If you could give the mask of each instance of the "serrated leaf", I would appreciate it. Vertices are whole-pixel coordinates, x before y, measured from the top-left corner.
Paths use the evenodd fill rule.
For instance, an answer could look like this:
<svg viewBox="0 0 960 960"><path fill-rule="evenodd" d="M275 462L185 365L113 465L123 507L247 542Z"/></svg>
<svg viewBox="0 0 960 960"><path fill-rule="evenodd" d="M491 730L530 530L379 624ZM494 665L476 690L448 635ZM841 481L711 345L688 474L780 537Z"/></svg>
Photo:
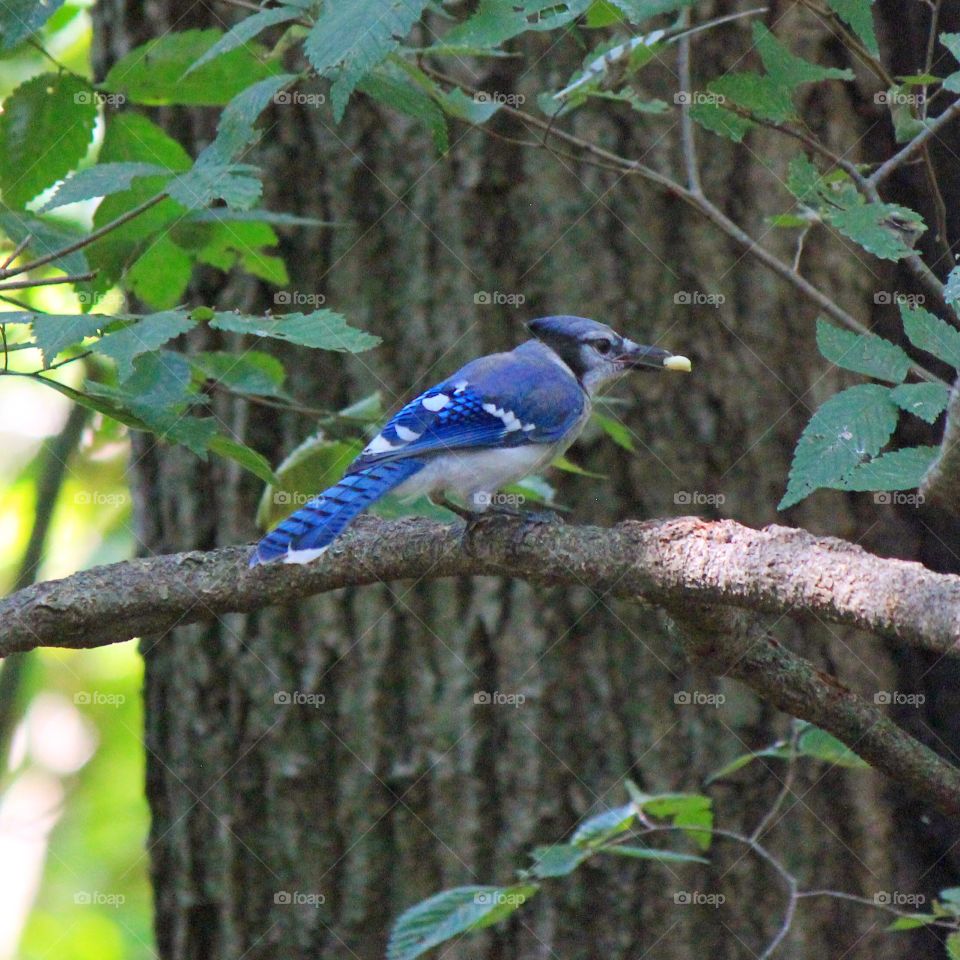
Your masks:
<svg viewBox="0 0 960 960"><path fill-rule="evenodd" d="M945 385L936 383L901 384L891 392L891 399L902 409L932 424L936 421L941 413L946 409L949 398L949 390Z"/></svg>
<svg viewBox="0 0 960 960"><path fill-rule="evenodd" d="M449 144L446 120L442 109L432 98L395 71L376 70L359 81L357 89L379 102L405 115L421 121L430 132L437 152L443 154L448 150Z"/></svg>
<svg viewBox="0 0 960 960"><path fill-rule="evenodd" d="M598 413L594 411L592 415L594 419L604 432L617 444L632 453L636 453L631 432L625 425L618 420Z"/></svg>
<svg viewBox="0 0 960 960"><path fill-rule="evenodd" d="M310 63L319 74L332 79L331 98L335 120L340 121L350 95L362 79L396 49L422 15L429 0L355 0L349 3L330 3L325 5L305 40L304 49Z"/></svg>
<svg viewBox="0 0 960 960"><path fill-rule="evenodd" d="M164 175L172 176L173 172L158 164L135 162L126 163L104 163L80 171L59 185L55 193L38 211L43 212L71 203L107 196L130 189L133 180L138 177Z"/></svg>
<svg viewBox="0 0 960 960"><path fill-rule="evenodd" d="M244 150L259 139L260 133L254 125L266 108L275 101L281 90L294 82L297 78L291 74L278 74L255 83L240 92L226 105L218 120L216 137L201 153L197 161L197 166L207 166L228 165L240 157Z"/></svg>
<svg viewBox="0 0 960 960"><path fill-rule="evenodd" d="M818 169L805 154L801 153L793 157L788 166L787 188L801 204L814 205L819 198L822 182Z"/></svg>
<svg viewBox="0 0 960 960"><path fill-rule="evenodd" d="M530 871L540 879L554 878L568 875L579 866L582 862L590 857L594 851L590 848L568 844L558 844L536 847L532 853L534 861Z"/></svg>
<svg viewBox="0 0 960 960"><path fill-rule="evenodd" d="M187 313L175 309L143 316L124 328L107 334L97 342L93 348L99 354L107 356L116 361L120 380L125 381L133 372L133 360L140 355L157 349L175 337L190 330L198 322Z"/></svg>
<svg viewBox="0 0 960 960"><path fill-rule="evenodd" d="M303 14L303 10L293 6L279 6L261 10L238 22L212 45L194 62L183 73L184 78L216 58L247 44L262 32L270 27L300 18Z"/></svg>
<svg viewBox="0 0 960 960"><path fill-rule="evenodd" d="M913 489L918 487L932 464L939 454L941 448L934 446L916 446L886 453L866 463L858 465L844 480L841 488L856 491L876 491Z"/></svg>
<svg viewBox="0 0 960 960"><path fill-rule="evenodd" d="M825 67L806 61L792 53L762 22L755 21L753 25L753 36L755 45L768 75L772 81L792 89L799 85L833 79L846 80L854 79L853 70Z"/></svg>
<svg viewBox="0 0 960 960"><path fill-rule="evenodd" d="M29 236L30 242L25 252L38 256L46 256L74 244L84 235L72 227L48 219L44 219L20 212L0 208L0 231L16 245ZM89 269L87 259L82 249L56 258L51 262L53 266L67 273L74 274L85 273Z"/></svg>
<svg viewBox="0 0 960 960"><path fill-rule="evenodd" d="M222 352L202 352L189 357L193 368L205 379L214 381L237 393L282 398L289 396L283 388L286 373L281 361L266 353L258 351L247 351L241 354Z"/></svg>
<svg viewBox="0 0 960 960"><path fill-rule="evenodd" d="M126 286L149 307L155 310L169 309L180 303L188 286L192 271L192 258L166 234L161 234L151 240L145 251L130 267L126 275Z"/></svg>
<svg viewBox="0 0 960 960"><path fill-rule="evenodd" d="M11 49L23 40L39 30L47 21L63 4L63 0L44 0L40 3L35 0L5 0L0 6L0 49Z"/></svg>
<svg viewBox="0 0 960 960"><path fill-rule="evenodd" d="M243 468L268 484L275 482L276 478L266 458L256 451L241 442L222 434L217 434L210 439L208 446L209 450L238 464Z"/></svg>
<svg viewBox="0 0 960 960"><path fill-rule="evenodd" d="M198 161L192 170L173 179L166 189L171 198L188 210L207 206L216 199L223 200L227 206L234 209L249 210L256 204L262 192L262 184L259 178L259 168L245 164L202 163Z"/></svg>
<svg viewBox="0 0 960 960"><path fill-rule="evenodd" d="M896 204L874 202L870 203L854 203L844 209L830 208L824 211L825 218L842 234L857 243L878 258L896 261L913 254L913 246L906 242L898 225L903 224L918 236L926 229L924 222L916 212Z"/></svg>
<svg viewBox="0 0 960 960"><path fill-rule="evenodd" d="M901 302L900 310L905 332L913 344L920 349L932 354L955 368L960 369L960 332L940 318L923 308L912 308Z"/></svg>
<svg viewBox="0 0 960 960"><path fill-rule="evenodd" d="M179 104L201 106L223 106L243 90L255 83L279 72L279 66L265 58L263 49L256 44L249 42L209 62L185 76L186 71L221 39L222 31L215 29L195 30L171 31L134 49L113 66L101 86L106 91L121 95L134 102L149 105Z"/></svg>
<svg viewBox="0 0 960 960"><path fill-rule="evenodd" d="M247 316L231 312L216 312L211 327L258 337L269 337L304 346L328 350L351 352L361 352L380 344L380 338L348 325L344 316L327 309L321 309L306 315L299 312L270 317Z"/></svg>
<svg viewBox="0 0 960 960"><path fill-rule="evenodd" d="M552 30L564 26L586 11L592 0L530 0L521 5L508 0L481 0L476 12L468 19L450 30L443 38L441 46L452 49L463 48L483 49L500 46L507 41L528 31Z"/></svg>
<svg viewBox="0 0 960 960"><path fill-rule="evenodd" d="M387 948L387 960L413 960L432 948L462 933L483 928L506 917L517 909L539 889L535 883L510 887L472 886L455 888L435 895L404 912L393 926Z"/></svg>
<svg viewBox="0 0 960 960"><path fill-rule="evenodd" d="M862 461L876 455L894 432L898 417L898 407L890 400L888 388L873 384L864 384L849 388L827 400L815 413L804 430L796 447L786 492L777 508L782 510L801 501L816 489L841 485L854 468Z"/></svg>
<svg viewBox="0 0 960 960"><path fill-rule="evenodd" d="M599 848L600 853L609 853L636 859L650 860L662 862L675 863L691 862L709 864L709 860L701 856L674 851L662 850L654 848L620 844L610 844Z"/></svg>
<svg viewBox="0 0 960 960"><path fill-rule="evenodd" d="M873 22L872 5L873 0L827 0L827 4L853 31L863 43L867 50L875 57L879 56L879 50Z"/></svg>
<svg viewBox="0 0 960 960"><path fill-rule="evenodd" d="M78 344L86 338L97 335L99 330L113 322L114 318L87 314L71 315L26 314L32 318L32 327L34 338L43 355L43 366L48 369L59 354L69 347Z"/></svg>
<svg viewBox="0 0 960 960"><path fill-rule="evenodd" d="M570 843L576 847L596 845L605 841L618 834L627 831L635 821L637 812L634 804L630 803L619 807L604 811L585 820L577 828L571 838Z"/></svg>
<svg viewBox="0 0 960 960"><path fill-rule="evenodd" d="M702 102L691 106L689 112L692 119L708 130L739 144L750 129L756 126L754 122L714 103Z"/></svg>
<svg viewBox="0 0 960 960"><path fill-rule="evenodd" d="M818 349L826 359L842 368L899 384L904 380L912 365L911 359L902 348L883 338L872 334L859 334L836 327L818 317L816 332Z"/></svg>
<svg viewBox="0 0 960 960"><path fill-rule="evenodd" d="M664 794L646 798L642 804L643 812L659 819L669 819L673 825L684 830L702 850L709 849L712 839L713 814L711 798L700 794Z"/></svg>
<svg viewBox="0 0 960 960"><path fill-rule="evenodd" d="M708 83L708 90L727 99L761 119L781 123L793 117L796 111L792 101L790 88L768 76L749 71L726 74Z"/></svg>
<svg viewBox="0 0 960 960"><path fill-rule="evenodd" d="M85 155L90 146L97 114L96 104L87 82L67 73L49 74L34 77L19 86L5 99L0 117L0 191L7 206L19 208L64 177Z"/></svg>

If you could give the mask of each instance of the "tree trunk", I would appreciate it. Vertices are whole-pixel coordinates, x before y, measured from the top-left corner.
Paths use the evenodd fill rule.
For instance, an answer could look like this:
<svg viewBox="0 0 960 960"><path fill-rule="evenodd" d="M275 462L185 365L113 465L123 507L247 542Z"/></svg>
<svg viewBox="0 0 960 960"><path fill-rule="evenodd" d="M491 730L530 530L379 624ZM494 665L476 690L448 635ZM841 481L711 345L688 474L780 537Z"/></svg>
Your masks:
<svg viewBox="0 0 960 960"><path fill-rule="evenodd" d="M732 757L784 735L788 719L737 686L698 675L684 660L670 625L660 613L586 591L535 590L522 583L491 579L355 589L260 614L231 616L142 640L146 669L148 780L158 951L165 960L383 956L389 924L403 909L446 886L510 882L533 845L561 841L584 815L625 801L625 776L650 792L701 790L705 776ZM332 231L287 230L282 243L294 292L314 294L384 340L382 348L355 358L294 348L284 352L291 389L310 406L335 408L379 388L391 408L478 354L523 340L525 319L550 313L585 314L693 357L692 378L639 378L618 390L631 404L615 410L633 434L639 457L591 433L571 453L606 481L552 473L573 523L700 512L755 524L793 522L905 558L930 555L932 511L903 516L865 495L819 493L784 517L776 513L793 447L810 413L847 378L818 358L812 308L679 202L608 170L456 127L449 157L434 156L424 131L357 96L341 125L313 106L276 106L257 159L267 172L267 206L339 222ZM555 882L504 926L460 942L446 955L516 960L545 956L623 958L754 957L779 925L785 893L767 867L726 842L718 844L709 867L600 862ZM881 890L936 891L925 869L943 853L903 826L919 817L877 774L806 762L768 842L806 884L872 897ZM259 488L248 474L136 436L131 469L143 550L159 552L252 541ZM739 147L699 133L707 192L731 215L789 261L794 251L763 219L789 207L778 181L796 145L760 131ZM867 907L806 900L782 954L796 958L933 956L939 948L929 933L889 935ZM778 638L866 694L898 688L900 656L861 634L784 620L772 626ZM165 30L221 24L223 11L166 0L104 0L95 8L98 75L127 49ZM573 123L578 134L656 166L678 170L677 128L618 110L584 110ZM521 45L526 58L494 61L473 82L486 90L527 96L570 75L581 57L574 44L536 35ZM878 262L865 267L845 246L817 231L803 254L804 273L860 316L870 316ZM721 827L750 830L777 795L783 767L761 762L710 788ZM310 421L215 398L213 412L275 462L314 429ZM841 149L881 119L868 85L853 105L839 88L812 88L805 111ZM208 274L194 282L193 302L260 312L272 306L272 292L256 282ZM696 41L696 72L705 79L733 66L748 48L747 31L726 30ZM167 109L159 120L194 153L212 134L211 111ZM804 33L801 53L829 64L839 55L826 32ZM695 891L726 896L718 909L677 904L675 894ZM650 68L645 91L671 100L672 75ZM721 306L677 304L683 291L724 295ZM239 345L206 332L188 339L187 350ZM677 693L723 693L720 707L684 704ZM521 295L522 305L476 303L479 291ZM522 701L514 705L478 704L476 694L496 691ZM529 139L529 134L501 116L490 123L499 133Z"/></svg>

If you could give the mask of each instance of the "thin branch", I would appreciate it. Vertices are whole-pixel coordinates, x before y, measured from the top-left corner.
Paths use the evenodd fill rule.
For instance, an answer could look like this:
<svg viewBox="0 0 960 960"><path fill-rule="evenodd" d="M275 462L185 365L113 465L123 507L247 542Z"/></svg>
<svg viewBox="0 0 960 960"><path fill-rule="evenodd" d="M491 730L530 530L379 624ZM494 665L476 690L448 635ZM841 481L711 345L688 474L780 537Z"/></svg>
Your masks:
<svg viewBox="0 0 960 960"><path fill-rule="evenodd" d="M50 253L39 257L14 269L0 269L0 281L31 271L84 248L116 229L139 216L168 197L166 193L160 193L126 212L109 223L72 243Z"/></svg>
<svg viewBox="0 0 960 960"><path fill-rule="evenodd" d="M788 743L789 753L786 772L776 799L752 832L750 838L755 843L775 820L792 789L796 774L797 749L799 734L799 725L793 722Z"/></svg>
<svg viewBox="0 0 960 960"><path fill-rule="evenodd" d="M918 151L922 147L960 113L960 99L957 99L938 116L934 120L928 121L928 125L896 154L883 163L868 179L873 186L877 186Z"/></svg>
<svg viewBox="0 0 960 960"><path fill-rule="evenodd" d="M678 42L678 65L681 118L681 149L686 171L687 187L693 194L702 195L703 191L700 176L693 121L690 110L692 93L692 83L690 59L690 33L683 33ZM690 7L684 7L682 14L682 27L688 27L690 19Z"/></svg>
<svg viewBox="0 0 960 960"><path fill-rule="evenodd" d="M7 281L0 281L0 292L4 292L19 289L27 289L35 287L56 285L88 281L95 278L97 272L93 271L82 274L58 276L38 279Z"/></svg>
<svg viewBox="0 0 960 960"><path fill-rule="evenodd" d="M6 257L0 267L0 271L6 270L9 266L23 251L29 244L33 238L32 234L28 233L14 248L12 252Z"/></svg>

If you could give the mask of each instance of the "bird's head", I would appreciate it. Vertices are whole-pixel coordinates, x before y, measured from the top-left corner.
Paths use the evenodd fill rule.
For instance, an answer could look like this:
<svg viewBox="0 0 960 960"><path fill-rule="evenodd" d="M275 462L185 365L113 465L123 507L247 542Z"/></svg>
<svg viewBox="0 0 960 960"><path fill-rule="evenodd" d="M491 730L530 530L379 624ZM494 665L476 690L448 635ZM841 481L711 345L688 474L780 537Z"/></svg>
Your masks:
<svg viewBox="0 0 960 960"><path fill-rule="evenodd" d="M633 370L668 370L689 372L692 366L687 358L657 347L642 346L618 333L607 325L585 318L570 316L552 316L533 320L528 323L528 328L536 338L551 348L567 365L591 395L603 386Z"/></svg>

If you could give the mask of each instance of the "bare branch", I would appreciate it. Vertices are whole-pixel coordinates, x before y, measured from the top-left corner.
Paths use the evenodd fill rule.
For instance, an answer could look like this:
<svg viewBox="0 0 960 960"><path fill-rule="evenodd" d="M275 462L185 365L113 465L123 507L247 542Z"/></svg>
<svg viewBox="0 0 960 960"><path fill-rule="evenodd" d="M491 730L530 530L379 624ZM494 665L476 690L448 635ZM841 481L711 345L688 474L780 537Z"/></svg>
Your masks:
<svg viewBox="0 0 960 960"><path fill-rule="evenodd" d="M960 98L954 102L932 121L928 121L928 125L896 154L883 163L868 179L871 184L876 186L902 165L953 119L960 113Z"/></svg>
<svg viewBox="0 0 960 960"><path fill-rule="evenodd" d="M946 509L955 515L960 515L960 378L951 389L947 412L945 430L937 458L931 466L923 480L919 491L924 497Z"/></svg>

